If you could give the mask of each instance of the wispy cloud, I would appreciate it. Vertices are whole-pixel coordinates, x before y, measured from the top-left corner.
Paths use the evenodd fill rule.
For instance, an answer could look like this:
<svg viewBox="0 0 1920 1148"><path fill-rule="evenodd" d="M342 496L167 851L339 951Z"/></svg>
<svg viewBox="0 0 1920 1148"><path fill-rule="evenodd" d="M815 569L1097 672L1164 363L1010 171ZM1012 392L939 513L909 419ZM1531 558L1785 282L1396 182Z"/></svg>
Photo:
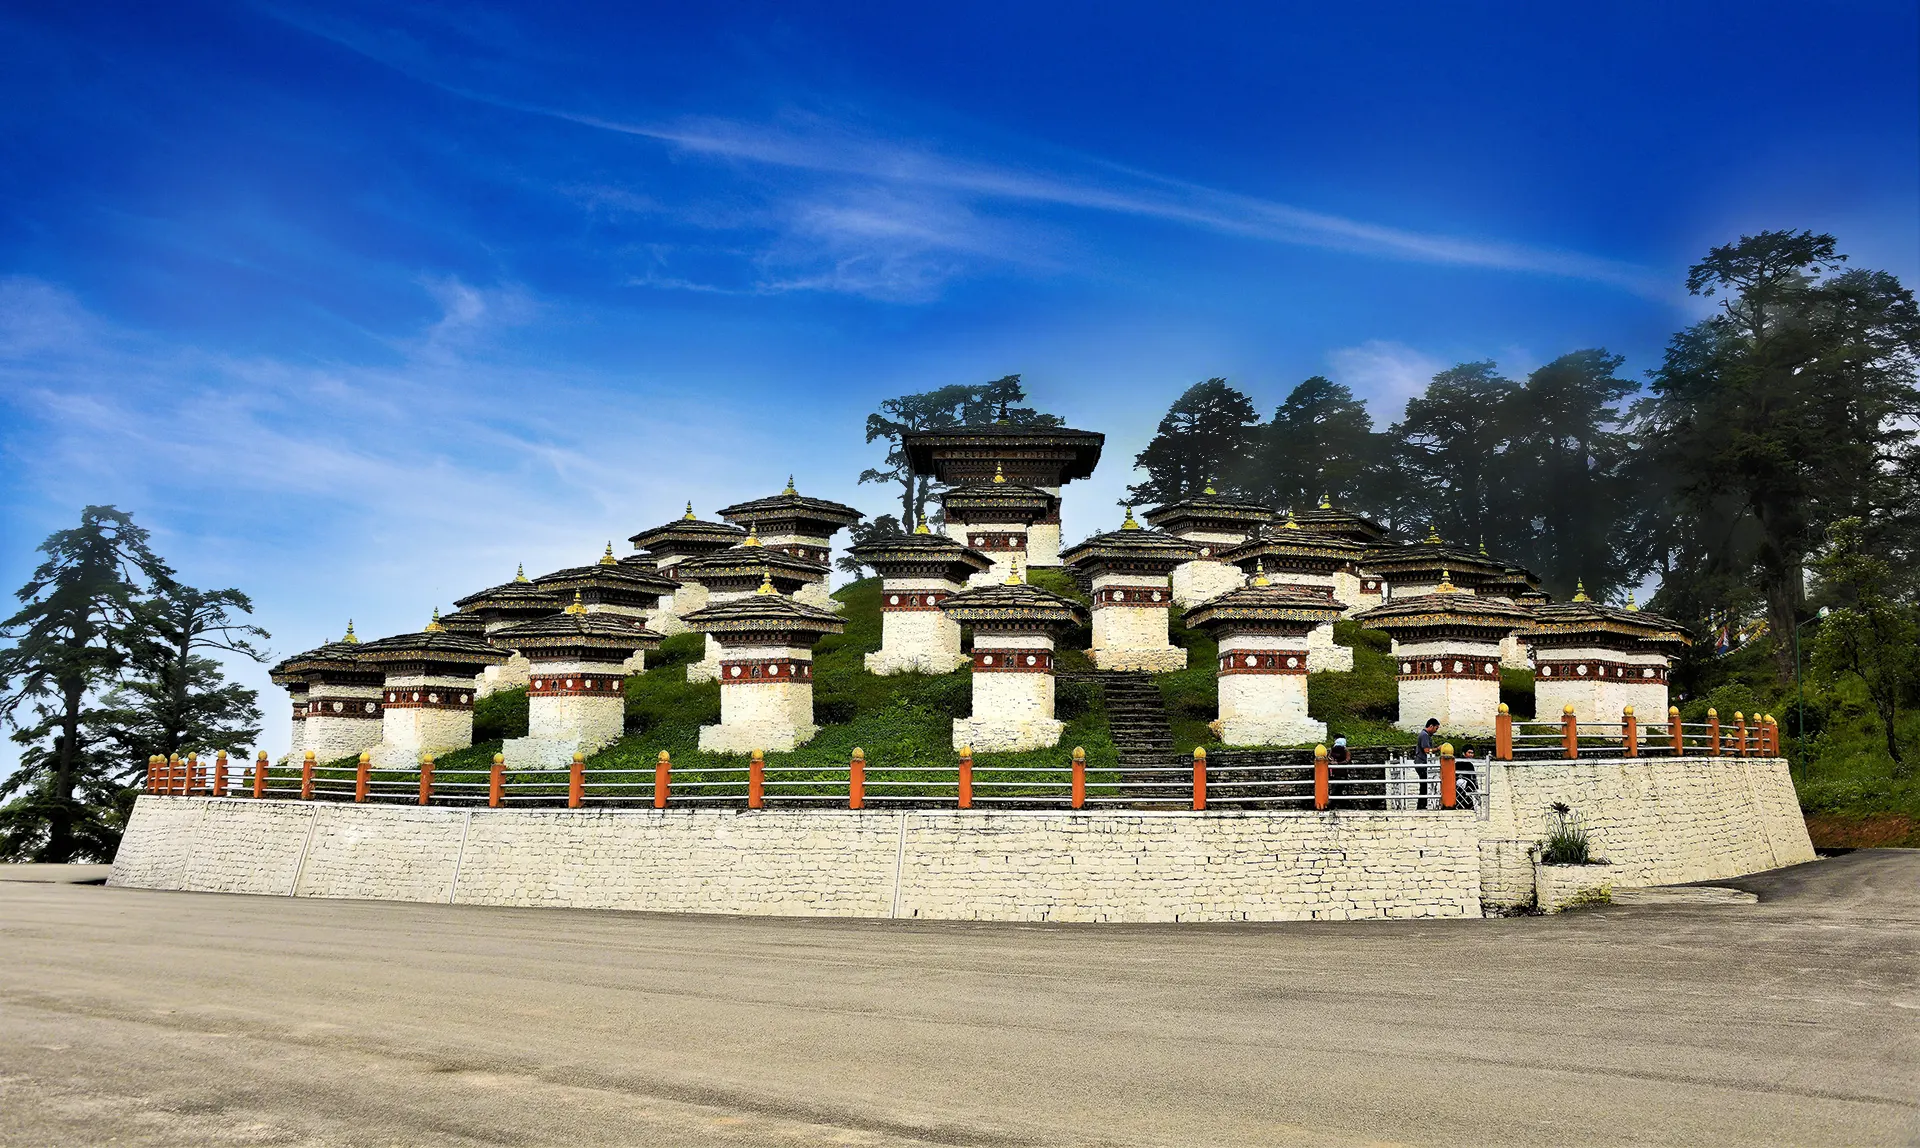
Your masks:
<svg viewBox="0 0 1920 1148"><path fill-rule="evenodd" d="M1337 349L1328 353L1329 377L1353 390L1356 396L1367 401L1377 430L1400 418L1409 399L1423 392L1434 375L1448 365L1443 360L1398 343L1375 340L1356 346Z"/></svg>

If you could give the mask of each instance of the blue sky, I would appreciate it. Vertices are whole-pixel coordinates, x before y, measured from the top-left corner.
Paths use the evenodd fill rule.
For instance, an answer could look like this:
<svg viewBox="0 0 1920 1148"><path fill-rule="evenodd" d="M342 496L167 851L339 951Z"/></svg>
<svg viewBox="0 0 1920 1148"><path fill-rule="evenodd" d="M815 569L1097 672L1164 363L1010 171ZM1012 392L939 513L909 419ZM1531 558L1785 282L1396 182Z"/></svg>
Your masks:
<svg viewBox="0 0 1920 1148"><path fill-rule="evenodd" d="M132 510L190 582L247 589L281 653L336 636L350 615L368 636L416 628L432 607L513 573L575 563L677 512L774 492L792 471L802 490L886 511L891 492L853 481L878 455L861 440L864 415L886 396L1021 371L1037 404L1110 437L1103 469L1066 504L1068 537L1112 526L1130 460L1181 388L1221 374L1271 409L1300 378L1322 372L1355 386L1384 425L1434 369L1488 357L1515 374L1572 349L1605 345L1644 372L1671 332L1703 312L1678 285L1705 248L1766 227L1830 229L1856 261L1920 281L1920 25L1912 5L1301 6L741 4L476 7L176 4L0 6L0 581L19 586L38 540L93 500ZM269 689L268 746L284 745L281 694Z"/></svg>

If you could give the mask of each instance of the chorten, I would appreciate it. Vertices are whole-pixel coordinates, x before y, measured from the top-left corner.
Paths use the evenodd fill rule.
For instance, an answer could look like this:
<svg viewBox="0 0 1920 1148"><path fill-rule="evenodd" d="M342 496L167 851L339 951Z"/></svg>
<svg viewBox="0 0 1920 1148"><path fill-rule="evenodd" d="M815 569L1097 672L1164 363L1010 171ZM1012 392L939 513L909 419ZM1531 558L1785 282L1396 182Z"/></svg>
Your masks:
<svg viewBox="0 0 1920 1148"><path fill-rule="evenodd" d="M296 693L293 752L313 751L318 762L324 763L359 754L380 742L382 729L382 678L380 668L361 662L360 653L366 647L357 639L350 621L344 638L289 657L271 669L272 679ZM304 710L297 699L303 697Z"/></svg>
<svg viewBox="0 0 1920 1148"><path fill-rule="evenodd" d="M1363 569L1384 579L1388 598L1433 594L1445 574L1455 588L1472 592L1487 584L1500 585L1509 583L1511 566L1482 552L1476 552L1444 542L1434 528L1422 542L1410 544L1377 544L1369 546L1360 563Z"/></svg>
<svg viewBox="0 0 1920 1148"><path fill-rule="evenodd" d="M852 557L873 569L881 578L882 648L865 656L866 669L875 674L888 675L910 672L949 673L967 661L961 649L961 626L939 610L940 603L965 587L970 576L991 568L990 558L943 535L930 533L923 523L911 534L875 538L852 548Z"/></svg>
<svg viewBox="0 0 1920 1148"><path fill-rule="evenodd" d="M716 671L720 682L721 722L700 728L699 747L704 752L739 754L759 750L784 753L806 743L817 733L812 706L812 648L821 636L843 632L844 624L836 614L800 602L777 592L771 578L764 578L757 590L743 598L715 604L683 616L688 628L705 633L721 649Z"/></svg>
<svg viewBox="0 0 1920 1148"><path fill-rule="evenodd" d="M1322 494L1316 505L1306 509L1295 509L1294 516L1300 528L1368 545L1386 542L1389 532L1383 525L1354 511L1336 505L1326 494Z"/></svg>
<svg viewBox="0 0 1920 1148"><path fill-rule="evenodd" d="M1087 611L1081 604L1025 583L1014 573L1005 584L970 589L943 600L939 607L950 620L973 628L972 716L953 721L953 747L999 752L1057 746L1065 724L1055 718L1054 656L1056 635L1087 622Z"/></svg>
<svg viewBox="0 0 1920 1148"><path fill-rule="evenodd" d="M457 614L481 620L484 637L514 625L558 612L566 602L558 595L533 583L520 567L512 580L455 600ZM483 697L500 690L524 687L528 680L526 659L504 647L510 655L503 663L486 667L476 682L477 693Z"/></svg>
<svg viewBox="0 0 1920 1148"><path fill-rule="evenodd" d="M1199 556L1174 568L1170 577L1175 603L1188 608L1245 584L1245 574L1223 557L1229 551L1250 541L1276 516L1269 507L1222 498L1209 483L1202 494L1151 509L1143 516L1148 524L1197 546Z"/></svg>
<svg viewBox="0 0 1920 1148"><path fill-rule="evenodd" d="M1539 579L1529 571L1517 566L1507 566L1500 576L1481 583L1476 592L1480 595L1514 603L1531 609L1549 602L1550 598L1540 588ZM1523 633L1514 633L1502 642L1502 666L1513 669L1529 669L1533 666L1528 653L1528 643ZM1485 555L1484 542L1479 550Z"/></svg>
<svg viewBox="0 0 1920 1148"><path fill-rule="evenodd" d="M1069 482L1090 477L1100 457L1105 435L1055 426L1018 426L1000 422L905 433L901 442L913 474L933 476L940 483L955 487L991 481L997 473L1008 483L1038 488L1052 500L1051 508L1028 526L1024 563L1044 567L1059 566L1060 527L1059 508L1062 488Z"/></svg>
<svg viewBox="0 0 1920 1148"><path fill-rule="evenodd" d="M1309 586L1272 584L1262 572L1249 585L1220 595L1185 613L1186 625L1207 631L1218 640L1218 709L1222 741L1231 745L1289 745L1322 741L1328 732L1325 723L1310 718L1308 710L1309 633L1339 616L1340 606Z"/></svg>
<svg viewBox="0 0 1920 1148"><path fill-rule="evenodd" d="M1529 610L1492 598L1483 598L1455 587L1443 569L1439 583L1428 594L1395 597L1355 616L1366 626L1386 632L1397 642L1399 715L1396 727L1410 731L1421 729L1428 718L1437 718L1447 732L1491 736L1500 699L1500 641L1530 621Z"/></svg>
<svg viewBox="0 0 1920 1148"><path fill-rule="evenodd" d="M763 546L831 566L831 539L835 533L860 521L865 516L856 508L828 500L799 495L790 476L786 487L779 494L732 505L719 510L720 516L733 524L751 526L757 533Z"/></svg>
<svg viewBox="0 0 1920 1148"><path fill-rule="evenodd" d="M1225 555L1249 578L1262 574L1276 585L1296 587L1319 595L1338 606L1341 616L1351 616L1360 608L1353 603L1379 599L1379 580L1362 574L1357 563L1367 553L1364 546L1348 538L1302 528L1291 513L1284 522L1266 527L1259 536ZM1316 625L1308 637L1311 672L1352 670L1353 650L1336 642L1332 618Z"/></svg>
<svg viewBox="0 0 1920 1148"><path fill-rule="evenodd" d="M582 603L587 613L626 616L645 628L648 620L660 615L660 599L672 597L679 589L681 584L654 571L614 559L610 542L603 556L593 565L561 569L534 579L536 585L563 600L574 597ZM656 644L643 647L636 647L626 668L629 673L644 672L645 666L644 649L658 648Z"/></svg>
<svg viewBox="0 0 1920 1148"><path fill-rule="evenodd" d="M1058 497L1038 487L1008 481L998 470L989 481L952 486L941 493L942 516L948 535L960 544L987 556L992 564L989 570L976 573L969 581L974 586L999 584L1015 569L1030 565L1032 533L1036 524L1045 524L1050 517L1054 523L1054 551L1057 565Z"/></svg>
<svg viewBox="0 0 1920 1148"><path fill-rule="evenodd" d="M621 560L623 564L638 565L643 562L661 576L678 580L677 567L688 560L714 554L739 544L748 536L745 530L727 523L697 519L689 500L682 518L631 536L629 541L641 552ZM666 635L686 632L680 616L707 603L704 593L696 593L690 601L677 592L660 599L654 612L647 620L648 627Z"/></svg>
<svg viewBox="0 0 1920 1148"><path fill-rule="evenodd" d="M1522 637L1534 647L1536 712L1556 715L1569 705L1582 721L1617 722L1628 705L1649 724L1665 725L1669 701L1668 676L1672 658L1689 643L1685 627L1671 619L1633 608L1612 606L1590 600L1582 587L1570 602L1536 607Z"/></svg>
<svg viewBox="0 0 1920 1148"><path fill-rule="evenodd" d="M594 613L584 601L584 590L575 590L575 602L559 613L512 627L497 636L520 651L530 661L528 736L505 741L505 764L517 768L566 769L575 753L591 754L618 739L624 731L625 683L634 661L643 659L643 651L659 647L661 635L645 628L639 617L604 610Z"/></svg>
<svg viewBox="0 0 1920 1148"><path fill-rule="evenodd" d="M1173 671L1187 667L1187 651L1169 642L1168 613L1174 600L1169 577L1177 567L1198 558L1198 547L1190 541L1138 525L1129 509L1121 529L1087 538L1061 556L1077 575L1092 582L1092 633L1089 657L1102 670Z"/></svg>
<svg viewBox="0 0 1920 1148"><path fill-rule="evenodd" d="M775 591L813 609L837 613L827 585L831 570L823 563L764 546L751 530L740 545L677 565L673 570L681 586L675 600L689 609L680 616L690 629L699 629L686 620L702 608L752 597L763 582L771 585ZM709 631L703 659L686 667L688 682L712 680L718 673L722 644Z"/></svg>
<svg viewBox="0 0 1920 1148"><path fill-rule="evenodd" d="M373 764L378 768L413 769L421 755L465 748L472 744L473 706L476 695L474 678L485 667L505 661L507 652L487 641L448 632L439 624L437 613L422 631L385 638L360 646L360 660L384 672L382 741L373 749Z"/></svg>

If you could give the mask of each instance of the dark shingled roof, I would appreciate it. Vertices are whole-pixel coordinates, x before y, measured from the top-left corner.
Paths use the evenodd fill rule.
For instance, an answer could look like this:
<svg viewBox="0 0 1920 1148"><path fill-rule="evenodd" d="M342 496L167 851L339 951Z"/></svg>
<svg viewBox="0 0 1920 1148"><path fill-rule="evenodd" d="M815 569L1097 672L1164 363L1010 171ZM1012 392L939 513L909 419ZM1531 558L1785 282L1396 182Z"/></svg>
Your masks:
<svg viewBox="0 0 1920 1148"><path fill-rule="evenodd" d="M939 608L954 620L966 624L986 624L1003 626L1013 623L1028 623L1039 629L1065 629L1087 623L1088 609L1078 602L1025 583L984 586L952 595L939 603Z"/></svg>
<svg viewBox="0 0 1920 1148"><path fill-rule="evenodd" d="M457 610L439 618L440 624L451 632L476 636L485 635L486 620L474 613L464 610Z"/></svg>
<svg viewBox="0 0 1920 1148"><path fill-rule="evenodd" d="M1269 557L1281 560L1302 558L1335 565L1358 562L1368 551L1364 545L1346 537L1303 528L1290 520L1288 524L1268 525L1260 535L1222 554L1224 560L1251 570L1258 560Z"/></svg>
<svg viewBox="0 0 1920 1148"><path fill-rule="evenodd" d="M496 631L494 640L530 656L532 652L562 651L571 649L650 650L658 648L664 636L649 629L638 618L602 612L576 612L569 610Z"/></svg>
<svg viewBox="0 0 1920 1148"><path fill-rule="evenodd" d="M757 593L743 598L705 607L683 616L682 621L692 630L709 633L730 633L768 631L819 635L841 633L844 629L844 621L834 612L806 605L784 595L773 593Z"/></svg>
<svg viewBox="0 0 1920 1148"><path fill-rule="evenodd" d="M1059 453L1062 480L1088 478L1097 464L1104 442L1104 434L1061 427L1018 426L1003 424L959 426L927 431L907 432L901 444L907 453L911 469L917 474L938 474L935 452L961 450L990 457L995 450L1009 450L1010 456L1042 450Z"/></svg>
<svg viewBox="0 0 1920 1148"><path fill-rule="evenodd" d="M1361 564L1366 571L1384 576L1391 584L1396 578L1402 581L1411 580L1410 576L1426 581L1425 575L1437 576L1444 569L1455 582L1470 586L1504 577L1512 565L1488 555L1472 552L1443 543L1422 542L1411 544L1378 544L1368 546Z"/></svg>
<svg viewBox="0 0 1920 1148"><path fill-rule="evenodd" d="M971 513L988 511L1007 511L1011 520L1030 519L1045 515L1054 507L1055 499L1040 488L1022 484L987 481L971 483L950 487L940 492L942 507L951 515L955 512Z"/></svg>
<svg viewBox="0 0 1920 1148"><path fill-rule="evenodd" d="M727 523L687 518L681 518L630 536L629 541L639 549L653 549L662 543L690 543L697 547L708 546L717 549L737 544L746 534L744 529Z"/></svg>
<svg viewBox="0 0 1920 1148"><path fill-rule="evenodd" d="M991 569L992 562L988 556L965 546L946 535L928 532L878 536L851 548L849 553L856 561L872 566L886 576L890 568L943 567L942 573L954 581L962 581L972 573Z"/></svg>
<svg viewBox="0 0 1920 1148"><path fill-rule="evenodd" d="M1345 509L1323 500L1318 506L1294 512L1293 517L1302 527L1368 544L1383 541L1389 533L1385 526L1356 512Z"/></svg>
<svg viewBox="0 0 1920 1148"><path fill-rule="evenodd" d="M542 609L559 610L564 604L557 594L544 589L533 582L515 579L455 600L455 605L463 610L498 609L533 610Z"/></svg>
<svg viewBox="0 0 1920 1148"><path fill-rule="evenodd" d="M795 555L774 547L739 545L713 554L688 559L673 568L683 580L698 581L700 575L735 575L767 569L773 572L815 580L830 575L830 566Z"/></svg>
<svg viewBox="0 0 1920 1148"><path fill-rule="evenodd" d="M483 666L505 662L509 656L507 652L477 638L441 630L401 634L362 644L360 656L364 662L375 664L420 661L457 665Z"/></svg>
<svg viewBox="0 0 1920 1148"><path fill-rule="evenodd" d="M624 565L616 561L562 569L540 576L533 581L536 586L564 597L570 592L589 587L617 589L658 596L672 594L678 587L677 583L651 570Z"/></svg>
<svg viewBox="0 0 1920 1148"><path fill-rule="evenodd" d="M1596 645L1650 644L1658 647L1678 649L1690 643L1690 634L1681 622L1649 612L1576 599L1565 603L1536 606L1531 609L1532 623L1524 632L1535 640L1598 638Z"/></svg>
<svg viewBox="0 0 1920 1148"><path fill-rule="evenodd" d="M721 517L735 523L769 523L795 521L812 521L830 528L823 532L829 535L860 520L865 516L858 509L832 501L800 495L790 489L781 493L728 506L718 511Z"/></svg>
<svg viewBox="0 0 1920 1148"><path fill-rule="evenodd" d="M1530 610L1456 588L1449 590L1404 598L1397 597L1355 615L1354 619L1366 626L1397 636L1424 630L1457 630L1510 631L1524 628L1533 616Z"/></svg>
<svg viewBox="0 0 1920 1148"><path fill-rule="evenodd" d="M279 685L289 685L302 680L307 674L345 671L350 672L360 667L359 652L364 646L357 639L330 642L316 648L292 655L270 668L270 680Z"/></svg>
<svg viewBox="0 0 1920 1148"><path fill-rule="evenodd" d="M1187 627L1215 631L1232 628L1236 623L1297 623L1307 628L1337 620L1345 609L1344 605L1305 588L1279 584L1247 586L1226 593L1187 611L1183 618Z"/></svg>
<svg viewBox="0 0 1920 1148"><path fill-rule="evenodd" d="M1197 544L1164 532L1134 526L1091 536L1063 552L1060 559L1067 565L1082 570L1117 564L1143 564L1163 567L1168 570L1182 563L1199 559L1199 548Z"/></svg>
<svg viewBox="0 0 1920 1148"><path fill-rule="evenodd" d="M1152 508L1142 516L1152 526L1170 530L1173 526L1181 523L1228 522L1241 526L1250 532L1276 517L1275 511L1263 505L1237 501L1210 494L1202 494Z"/></svg>

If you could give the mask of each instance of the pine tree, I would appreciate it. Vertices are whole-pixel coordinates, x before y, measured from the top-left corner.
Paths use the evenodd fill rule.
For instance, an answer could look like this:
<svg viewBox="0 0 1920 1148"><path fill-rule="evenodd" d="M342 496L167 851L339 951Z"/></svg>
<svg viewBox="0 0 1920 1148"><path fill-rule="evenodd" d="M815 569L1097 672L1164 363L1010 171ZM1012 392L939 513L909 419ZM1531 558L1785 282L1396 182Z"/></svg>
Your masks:
<svg viewBox="0 0 1920 1148"><path fill-rule="evenodd" d="M1136 458L1136 467L1147 472L1148 479L1129 488L1132 499L1141 503L1170 502L1201 493L1210 482L1222 489L1239 489L1252 465L1259 419L1250 399L1221 378L1211 378L1189 388L1173 403L1147 447Z"/></svg>
<svg viewBox="0 0 1920 1148"><path fill-rule="evenodd" d="M138 764L151 755L170 756L176 753L242 752L259 737L260 714L256 691L226 680L219 662L202 651L220 651L262 662L265 655L254 642L270 637L262 628L239 621L235 614L251 614L251 600L237 589L205 591L171 582L157 586L154 594L136 603L136 629L125 674L127 680L104 696L90 723L120 745L122 761Z"/></svg>

